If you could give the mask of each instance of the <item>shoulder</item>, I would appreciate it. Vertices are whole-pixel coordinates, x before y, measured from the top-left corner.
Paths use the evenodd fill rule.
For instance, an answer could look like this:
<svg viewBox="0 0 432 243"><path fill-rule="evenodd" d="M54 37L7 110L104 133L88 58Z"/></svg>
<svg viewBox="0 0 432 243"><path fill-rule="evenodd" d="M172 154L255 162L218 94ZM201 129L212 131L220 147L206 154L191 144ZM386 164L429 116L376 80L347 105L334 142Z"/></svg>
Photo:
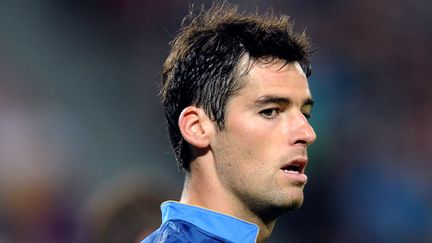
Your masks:
<svg viewBox="0 0 432 243"><path fill-rule="evenodd" d="M204 231L194 225L182 220L171 220L166 222L158 229L151 234L140 243L179 243L202 242L206 242L210 243L215 242L227 242L217 236Z"/></svg>

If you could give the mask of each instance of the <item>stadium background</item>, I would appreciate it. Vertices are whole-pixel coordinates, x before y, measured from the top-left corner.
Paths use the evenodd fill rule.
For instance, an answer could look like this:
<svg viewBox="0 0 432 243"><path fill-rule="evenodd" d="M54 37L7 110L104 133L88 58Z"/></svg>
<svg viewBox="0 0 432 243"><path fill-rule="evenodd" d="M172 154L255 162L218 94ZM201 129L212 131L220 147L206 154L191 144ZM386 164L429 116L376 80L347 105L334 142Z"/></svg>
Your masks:
<svg viewBox="0 0 432 243"><path fill-rule="evenodd" d="M192 1L170 0L147 1L131 0L1 0L0 8L0 242L89 242L87 221L104 221L94 212L117 205L128 195L146 193L158 198L178 198L182 185L182 175L178 173L169 144L157 91L161 65L168 52L168 43L175 34ZM310 84L316 103L311 121L319 138L310 148L309 181L305 191L305 202L302 208L279 219L271 242L432 242L432 184L430 151L432 142L432 84L431 80L432 4L426 0L361 1L347 0L256 0L252 1L237 1L241 9L265 10L271 7L277 12L287 13L294 19L298 30L307 29L317 50L312 60L313 68ZM193 1L198 6L209 1Z"/></svg>

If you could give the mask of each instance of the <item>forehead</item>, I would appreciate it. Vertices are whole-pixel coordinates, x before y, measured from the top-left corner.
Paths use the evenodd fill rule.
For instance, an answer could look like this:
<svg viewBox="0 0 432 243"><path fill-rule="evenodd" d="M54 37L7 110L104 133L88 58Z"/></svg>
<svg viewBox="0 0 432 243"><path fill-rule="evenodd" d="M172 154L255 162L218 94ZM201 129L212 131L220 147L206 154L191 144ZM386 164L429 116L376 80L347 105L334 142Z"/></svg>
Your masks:
<svg viewBox="0 0 432 243"><path fill-rule="evenodd" d="M310 93L306 76L298 62L287 62L278 58L270 61L262 60L257 60L252 63L242 60L240 68L244 70L241 80L241 87L238 94L248 93L248 95L257 96L265 95L287 97L292 98L305 99L310 98L311 94Z"/></svg>

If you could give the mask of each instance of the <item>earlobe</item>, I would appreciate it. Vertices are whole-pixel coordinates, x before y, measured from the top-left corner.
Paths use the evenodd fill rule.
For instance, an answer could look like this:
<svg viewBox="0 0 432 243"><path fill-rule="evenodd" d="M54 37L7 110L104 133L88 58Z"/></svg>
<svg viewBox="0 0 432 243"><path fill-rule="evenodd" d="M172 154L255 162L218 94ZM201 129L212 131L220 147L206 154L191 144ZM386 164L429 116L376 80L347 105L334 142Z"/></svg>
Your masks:
<svg viewBox="0 0 432 243"><path fill-rule="evenodd" d="M208 118L203 109L195 106L189 106L184 109L180 115L178 123L182 135L187 142L192 145L199 148L206 148L209 144L209 132L207 124Z"/></svg>

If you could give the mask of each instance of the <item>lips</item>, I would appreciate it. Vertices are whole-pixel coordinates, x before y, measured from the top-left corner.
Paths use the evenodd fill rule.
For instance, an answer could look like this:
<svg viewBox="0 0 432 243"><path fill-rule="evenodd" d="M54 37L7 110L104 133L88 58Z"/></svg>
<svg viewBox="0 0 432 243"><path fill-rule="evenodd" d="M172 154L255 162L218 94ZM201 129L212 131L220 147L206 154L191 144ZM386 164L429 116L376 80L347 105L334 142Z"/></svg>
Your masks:
<svg viewBox="0 0 432 243"><path fill-rule="evenodd" d="M307 165L307 158L302 157L297 159L296 159L289 162L285 164L280 168L285 176L284 177L288 179L292 184L290 185L294 185L302 187L305 185L308 179L306 174L304 174L306 165Z"/></svg>
<svg viewBox="0 0 432 243"><path fill-rule="evenodd" d="M304 174L306 165L307 165L307 159L303 158L298 158L300 159L296 159L282 166L281 169L282 170L285 172L293 174Z"/></svg>

